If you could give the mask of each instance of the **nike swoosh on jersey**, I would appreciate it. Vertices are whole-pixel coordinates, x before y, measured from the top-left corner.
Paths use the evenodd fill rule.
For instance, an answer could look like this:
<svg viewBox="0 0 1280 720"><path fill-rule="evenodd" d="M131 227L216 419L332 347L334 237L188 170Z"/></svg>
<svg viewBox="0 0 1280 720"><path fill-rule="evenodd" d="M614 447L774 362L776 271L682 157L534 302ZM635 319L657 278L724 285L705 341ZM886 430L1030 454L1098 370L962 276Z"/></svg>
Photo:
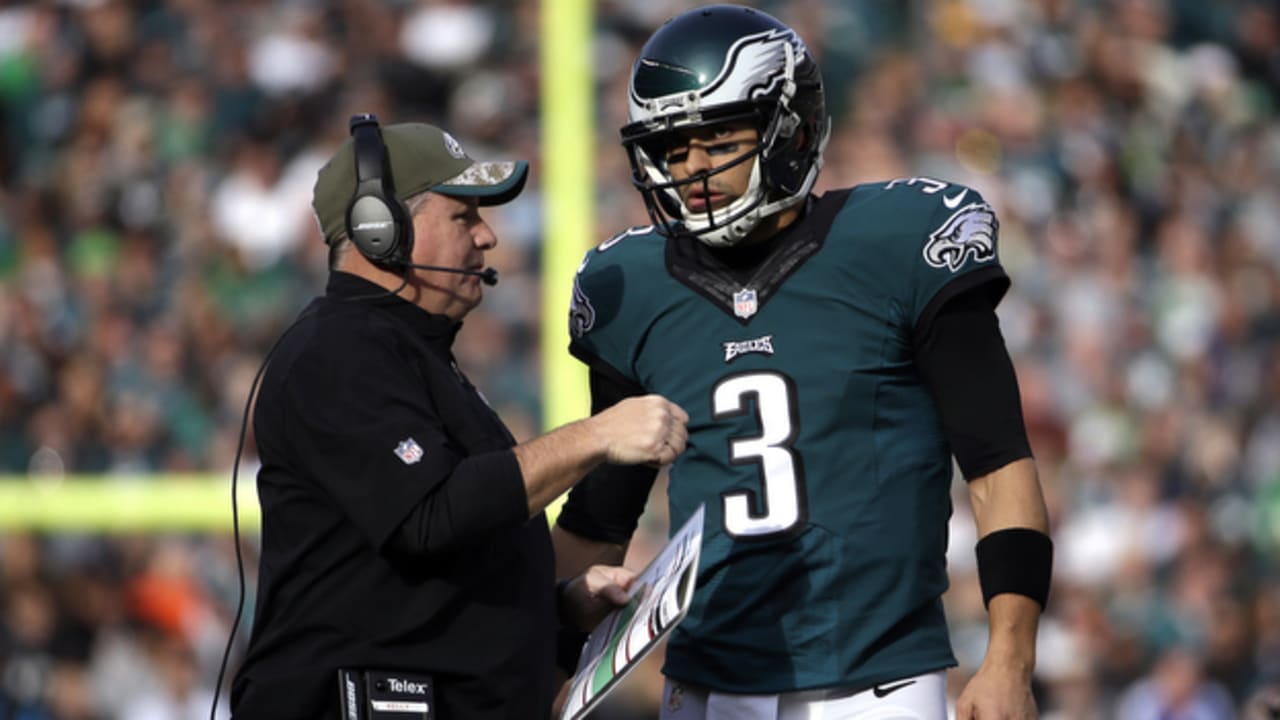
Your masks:
<svg viewBox="0 0 1280 720"><path fill-rule="evenodd" d="M900 682L886 685L878 685L873 687L873 694L878 698L883 698L894 692L910 685L915 684L916 680L908 680Z"/></svg>
<svg viewBox="0 0 1280 720"><path fill-rule="evenodd" d="M955 209L967 193L967 189L963 189L957 194L951 197L943 196L943 204L949 209Z"/></svg>

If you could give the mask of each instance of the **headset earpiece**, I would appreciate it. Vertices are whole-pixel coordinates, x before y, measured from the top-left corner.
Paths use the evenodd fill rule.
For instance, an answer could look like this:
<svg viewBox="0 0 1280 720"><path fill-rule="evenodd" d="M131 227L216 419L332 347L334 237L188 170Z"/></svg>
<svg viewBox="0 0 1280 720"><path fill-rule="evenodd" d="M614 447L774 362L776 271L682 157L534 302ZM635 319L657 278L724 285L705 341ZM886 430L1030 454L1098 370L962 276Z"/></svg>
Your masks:
<svg viewBox="0 0 1280 720"><path fill-rule="evenodd" d="M355 166L356 188L346 211L346 225L347 235L363 256L378 265L395 268L402 267L407 263L412 251L413 232L407 209L396 196L385 147L376 116L368 113L351 116L350 122Z"/></svg>

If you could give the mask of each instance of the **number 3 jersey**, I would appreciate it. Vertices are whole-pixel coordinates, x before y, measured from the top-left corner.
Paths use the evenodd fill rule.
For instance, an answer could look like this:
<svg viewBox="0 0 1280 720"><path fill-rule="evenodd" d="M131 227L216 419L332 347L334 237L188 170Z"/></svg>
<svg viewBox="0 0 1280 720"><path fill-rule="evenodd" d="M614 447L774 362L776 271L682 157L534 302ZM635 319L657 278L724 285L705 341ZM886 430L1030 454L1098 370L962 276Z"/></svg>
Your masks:
<svg viewBox="0 0 1280 720"><path fill-rule="evenodd" d="M806 214L766 248L716 251L690 238L668 238L648 228L632 228L588 252L577 275L571 312L571 351L596 371L631 387L665 395L690 414L688 447L669 470L670 527L679 527L705 501L704 541L693 607L669 640L664 671L669 677L727 692L770 693L821 687L861 687L954 665L940 599L947 586L945 556L950 505L951 457L932 398L913 367L914 335L949 297L986 284L997 298L1009 283L996 257L997 218L975 190L925 178L858 186L810 199Z"/></svg>

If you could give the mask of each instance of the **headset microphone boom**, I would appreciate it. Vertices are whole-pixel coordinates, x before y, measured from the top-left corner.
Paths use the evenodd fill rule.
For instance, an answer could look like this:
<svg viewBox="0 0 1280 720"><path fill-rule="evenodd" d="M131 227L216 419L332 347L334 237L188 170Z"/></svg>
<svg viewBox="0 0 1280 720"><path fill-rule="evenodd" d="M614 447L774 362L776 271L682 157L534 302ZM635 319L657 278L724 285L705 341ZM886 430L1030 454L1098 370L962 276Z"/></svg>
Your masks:
<svg viewBox="0 0 1280 720"><path fill-rule="evenodd" d="M428 270L454 273L477 276L488 286L493 286L497 284L498 280L498 272L495 268L489 267L482 270L477 270L410 263L404 263L405 267Z"/></svg>

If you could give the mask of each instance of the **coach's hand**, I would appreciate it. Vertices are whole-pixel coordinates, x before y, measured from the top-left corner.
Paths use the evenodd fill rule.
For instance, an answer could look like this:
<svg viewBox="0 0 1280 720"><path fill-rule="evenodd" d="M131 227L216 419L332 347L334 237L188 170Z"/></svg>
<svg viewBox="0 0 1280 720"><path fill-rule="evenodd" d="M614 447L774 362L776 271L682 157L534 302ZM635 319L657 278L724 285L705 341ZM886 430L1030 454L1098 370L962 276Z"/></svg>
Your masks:
<svg viewBox="0 0 1280 720"><path fill-rule="evenodd" d="M591 417L592 429L599 437L605 450L606 462L617 464L631 464L650 463L661 465L670 464L686 448L688 415L683 409L660 395L651 394L642 396L627 398Z"/></svg>
<svg viewBox="0 0 1280 720"><path fill-rule="evenodd" d="M593 565L584 573L572 579L565 588L560 598L560 616L565 624L586 631L593 629L609 612L627 602L629 589L636 576L635 572L621 566Z"/></svg>

